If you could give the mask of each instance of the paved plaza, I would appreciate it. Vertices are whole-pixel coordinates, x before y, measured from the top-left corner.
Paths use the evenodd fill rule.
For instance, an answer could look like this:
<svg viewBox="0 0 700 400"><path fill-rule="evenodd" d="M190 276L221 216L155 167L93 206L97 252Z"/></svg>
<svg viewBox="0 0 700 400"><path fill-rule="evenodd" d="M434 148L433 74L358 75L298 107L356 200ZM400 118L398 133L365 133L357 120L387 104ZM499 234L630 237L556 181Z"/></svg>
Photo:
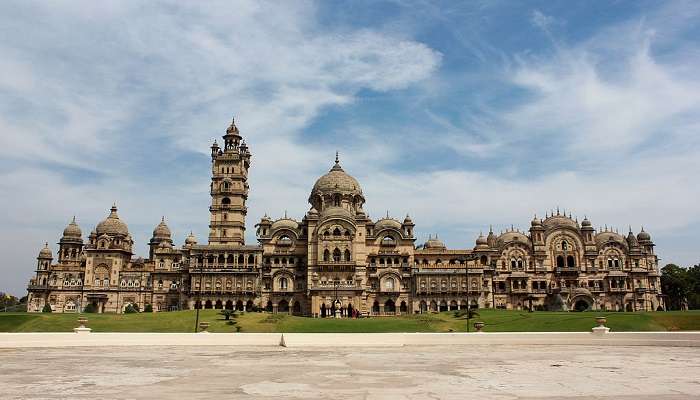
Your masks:
<svg viewBox="0 0 700 400"><path fill-rule="evenodd" d="M358 399L458 399L478 398L499 399L592 399L677 399L700 398L700 348L676 347L520 346L479 346L446 346L363 348L313 348L297 349L278 347L134 347L0 349L0 398L5 399L221 399L225 398Z"/></svg>

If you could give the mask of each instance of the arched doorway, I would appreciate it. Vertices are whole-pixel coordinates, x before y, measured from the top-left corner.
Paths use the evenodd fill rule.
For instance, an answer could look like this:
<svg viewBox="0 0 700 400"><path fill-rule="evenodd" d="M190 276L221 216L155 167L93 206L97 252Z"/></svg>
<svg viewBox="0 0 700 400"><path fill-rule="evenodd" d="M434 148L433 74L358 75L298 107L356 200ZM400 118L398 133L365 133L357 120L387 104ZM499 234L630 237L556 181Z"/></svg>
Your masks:
<svg viewBox="0 0 700 400"><path fill-rule="evenodd" d="M379 314L380 309L378 301L375 300L372 307L372 313L376 315L377 314Z"/></svg>
<svg viewBox="0 0 700 400"><path fill-rule="evenodd" d="M206 300L205 305L205 309L211 309L213 308L212 303L212 301L210 300Z"/></svg>
<svg viewBox="0 0 700 400"><path fill-rule="evenodd" d="M347 309L347 316L350 317L354 317L353 313L354 309L352 305L353 304L348 304Z"/></svg>
<svg viewBox="0 0 700 400"><path fill-rule="evenodd" d="M281 300L278 304L278 312L281 313L288 313L289 311L289 303L285 300Z"/></svg>
<svg viewBox="0 0 700 400"><path fill-rule="evenodd" d="M407 305L405 301L403 301L400 303L400 307L399 309L402 314L405 313L407 313Z"/></svg>
<svg viewBox="0 0 700 400"><path fill-rule="evenodd" d="M321 303L320 311L321 317L324 318L326 317L326 306L324 302L322 305Z"/></svg>
<svg viewBox="0 0 700 400"><path fill-rule="evenodd" d="M573 309L578 312L588 311L591 307L588 301L582 298L575 301Z"/></svg>
<svg viewBox="0 0 700 400"><path fill-rule="evenodd" d="M390 299L389 299L385 302L384 309L384 313L387 314L395 314L396 310L394 301Z"/></svg>
<svg viewBox="0 0 700 400"><path fill-rule="evenodd" d="M440 302L439 309L440 312L447 311L448 311L448 306L446 302L444 300Z"/></svg>
<svg viewBox="0 0 700 400"><path fill-rule="evenodd" d="M436 301L431 301L430 304L430 310L434 312L437 312L438 310L438 305Z"/></svg>
<svg viewBox="0 0 700 400"><path fill-rule="evenodd" d="M237 300L236 303L236 310L239 311L243 311L243 302L241 300Z"/></svg>
<svg viewBox="0 0 700 400"><path fill-rule="evenodd" d="M233 307L233 302L231 300L227 300L225 304L225 309L228 310L233 310L234 306Z"/></svg>
<svg viewBox="0 0 700 400"><path fill-rule="evenodd" d="M246 311L253 311L254 309L254 304L252 300L248 300L246 303Z"/></svg>
<svg viewBox="0 0 700 400"><path fill-rule="evenodd" d="M221 300L217 300L214 307L216 308L214 309L223 309L223 304Z"/></svg>
<svg viewBox="0 0 700 400"><path fill-rule="evenodd" d="M268 312L272 312L273 310L273 306L271 301L269 299L268 302L266 304L265 310Z"/></svg>
<svg viewBox="0 0 700 400"><path fill-rule="evenodd" d="M202 307L202 302L200 301L196 301L194 304L194 309L201 309Z"/></svg>
<svg viewBox="0 0 700 400"><path fill-rule="evenodd" d="M556 262L557 264L557 268L564 268L565 265L564 258L563 256L557 256Z"/></svg>
<svg viewBox="0 0 700 400"><path fill-rule="evenodd" d="M424 313L427 312L427 303L424 301L420 301L419 306L420 313Z"/></svg>
<svg viewBox="0 0 700 400"><path fill-rule="evenodd" d="M632 303L627 303L625 307L625 311L630 312L634 311L633 310L633 308Z"/></svg>
<svg viewBox="0 0 700 400"><path fill-rule="evenodd" d="M458 306L457 301L453 300L450 303L449 307L450 311L454 311L458 309Z"/></svg>
<svg viewBox="0 0 700 400"><path fill-rule="evenodd" d="M293 305L293 309L292 311L294 315L300 315L301 313L301 306L299 302L300 301L295 301Z"/></svg>

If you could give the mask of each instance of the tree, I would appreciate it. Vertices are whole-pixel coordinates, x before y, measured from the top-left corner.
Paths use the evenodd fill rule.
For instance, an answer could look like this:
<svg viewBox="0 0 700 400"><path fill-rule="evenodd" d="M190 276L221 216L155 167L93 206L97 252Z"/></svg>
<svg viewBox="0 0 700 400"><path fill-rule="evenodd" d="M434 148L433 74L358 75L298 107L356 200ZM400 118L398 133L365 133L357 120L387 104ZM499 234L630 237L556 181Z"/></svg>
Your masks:
<svg viewBox="0 0 700 400"><path fill-rule="evenodd" d="M146 304L144 308L144 312L153 312L153 308L151 304Z"/></svg>
<svg viewBox="0 0 700 400"><path fill-rule="evenodd" d="M92 303L89 303L84 309L83 313L93 313L97 312L96 306Z"/></svg>
<svg viewBox="0 0 700 400"><path fill-rule="evenodd" d="M235 319L235 311L233 310L229 310L225 309L219 312L220 315L224 316L225 321L229 321L231 317L234 317Z"/></svg>
<svg viewBox="0 0 700 400"><path fill-rule="evenodd" d="M47 303L46 303L43 308L42 311L44 313L51 313L52 311L52 310L51 306Z"/></svg>
<svg viewBox="0 0 700 400"><path fill-rule="evenodd" d="M134 304L128 304L125 309L124 312L125 313L138 313L138 307Z"/></svg>
<svg viewBox="0 0 700 400"><path fill-rule="evenodd" d="M687 302L690 291L690 282L688 270L677 265L673 264L668 264L661 269L662 274L661 279L662 293L667 296L667 300L666 305L669 310L678 310L682 309L683 304Z"/></svg>

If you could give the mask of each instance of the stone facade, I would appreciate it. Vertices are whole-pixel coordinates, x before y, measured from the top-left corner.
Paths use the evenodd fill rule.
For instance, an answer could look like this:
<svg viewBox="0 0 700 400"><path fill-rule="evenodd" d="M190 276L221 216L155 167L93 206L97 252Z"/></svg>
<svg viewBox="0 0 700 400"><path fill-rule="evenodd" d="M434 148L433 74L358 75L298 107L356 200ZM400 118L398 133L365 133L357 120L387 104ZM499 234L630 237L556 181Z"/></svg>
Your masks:
<svg viewBox="0 0 700 400"><path fill-rule="evenodd" d="M149 305L156 311L202 308L256 309L310 316L390 315L462 309L470 306L490 308L568 310L598 309L627 311L664 309L657 258L650 235L646 231L625 236L608 229L594 229L588 218L579 222L560 210L532 220L528 232L510 229L497 235L491 230L486 237L480 234L473 249L449 249L436 237L416 247L413 220L407 216L401 221L387 216L374 222L363 210L365 199L358 181L343 170L337 157L330 171L318 179L309 196L310 209L300 221L286 216L274 221L265 215L255 226L259 245L246 245L244 241L251 154L233 121L226 131L223 149L215 142L211 148L212 166L209 244L200 245L191 233L180 248L175 247L164 219L153 229L148 259L133 257L133 241L126 224L119 218L115 205L84 241L75 219L66 227L60 240L57 263L47 244L37 256L36 273L29 283L29 311L39 312L48 303L54 312L76 312L90 305L98 312L123 312L131 303L143 310Z"/></svg>

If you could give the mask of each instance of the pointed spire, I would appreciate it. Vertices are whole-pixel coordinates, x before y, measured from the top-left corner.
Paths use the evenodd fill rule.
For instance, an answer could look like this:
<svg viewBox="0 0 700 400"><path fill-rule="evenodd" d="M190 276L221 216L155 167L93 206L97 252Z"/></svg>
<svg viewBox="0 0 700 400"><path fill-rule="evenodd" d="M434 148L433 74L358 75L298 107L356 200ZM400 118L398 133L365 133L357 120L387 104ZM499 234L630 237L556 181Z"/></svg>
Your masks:
<svg viewBox="0 0 700 400"><path fill-rule="evenodd" d="M561 215L560 214L559 209L558 205L556 211L557 209L557 216Z"/></svg>
<svg viewBox="0 0 700 400"><path fill-rule="evenodd" d="M492 224L491 226L490 224L489 229L489 234L493 234Z"/></svg>
<svg viewBox="0 0 700 400"><path fill-rule="evenodd" d="M72 221L71 221L74 225L76 223L76 219L75 214L72 218Z"/></svg>
<svg viewBox="0 0 700 400"><path fill-rule="evenodd" d="M162 223L166 222L164 220L164 216L162 216L161 223Z"/></svg>
<svg viewBox="0 0 700 400"><path fill-rule="evenodd" d="M284 213L284 218L287 219L288 218L287 215L287 210L285 210Z"/></svg>
<svg viewBox="0 0 700 400"><path fill-rule="evenodd" d="M386 210L386 218L389 219L389 210Z"/></svg>
<svg viewBox="0 0 700 400"><path fill-rule="evenodd" d="M339 153L340 152L336 151L335 162L337 164L339 164Z"/></svg>
<svg viewBox="0 0 700 400"><path fill-rule="evenodd" d="M331 171L343 171L343 170L339 163L339 153L340 152L336 151L335 162L334 166L331 169Z"/></svg>

